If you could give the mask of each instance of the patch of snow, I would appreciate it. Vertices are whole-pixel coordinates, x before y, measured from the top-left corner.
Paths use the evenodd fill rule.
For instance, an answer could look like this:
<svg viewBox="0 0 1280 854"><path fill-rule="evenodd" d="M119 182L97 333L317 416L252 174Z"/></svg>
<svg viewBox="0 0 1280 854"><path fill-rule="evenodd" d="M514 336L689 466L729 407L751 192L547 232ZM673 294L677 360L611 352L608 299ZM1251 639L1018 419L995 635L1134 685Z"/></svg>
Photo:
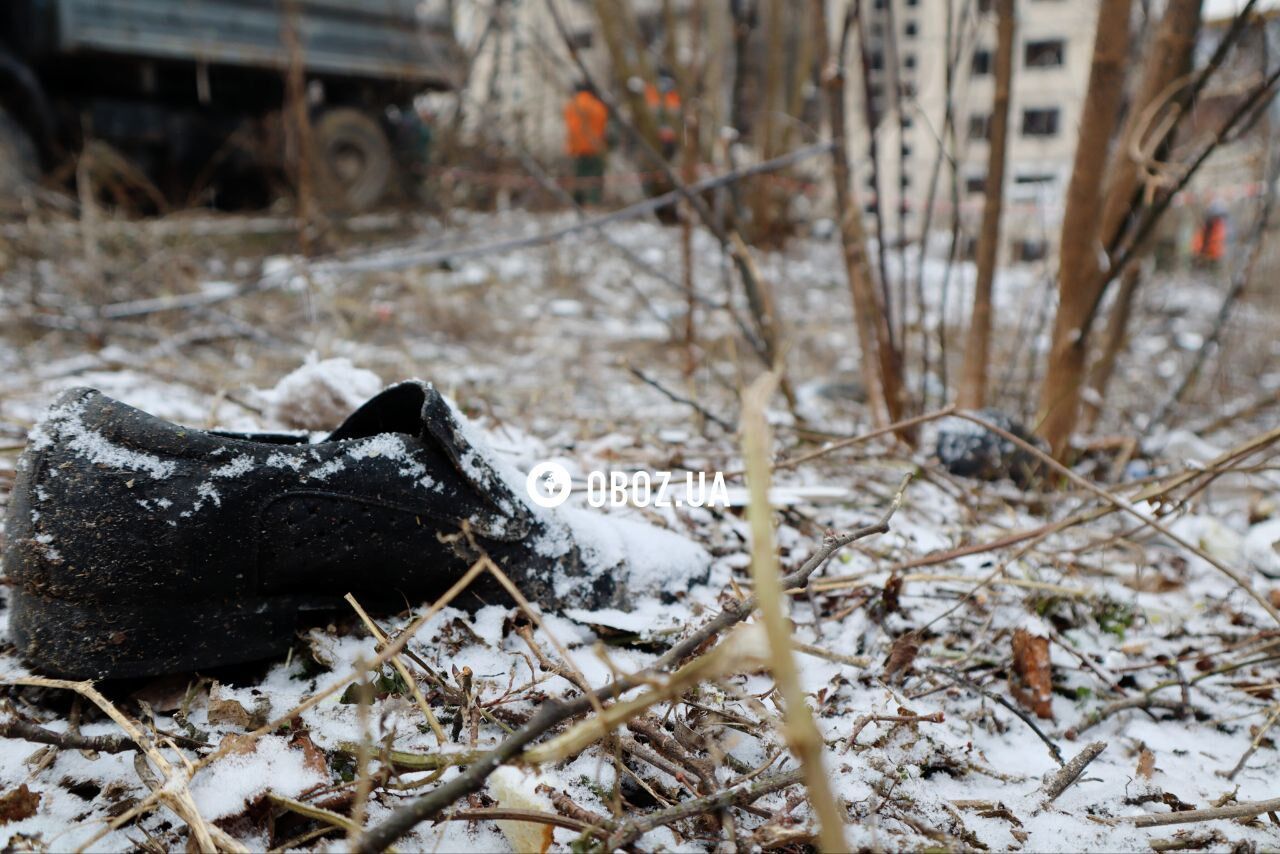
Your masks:
<svg viewBox="0 0 1280 854"><path fill-rule="evenodd" d="M278 736L264 736L258 740L255 751L245 753L231 753L199 772L189 786L199 812L207 819L212 820L239 814L249 803L269 789L288 797L295 797L307 789L328 781L324 776L306 765L304 752L290 746L286 738Z"/></svg>

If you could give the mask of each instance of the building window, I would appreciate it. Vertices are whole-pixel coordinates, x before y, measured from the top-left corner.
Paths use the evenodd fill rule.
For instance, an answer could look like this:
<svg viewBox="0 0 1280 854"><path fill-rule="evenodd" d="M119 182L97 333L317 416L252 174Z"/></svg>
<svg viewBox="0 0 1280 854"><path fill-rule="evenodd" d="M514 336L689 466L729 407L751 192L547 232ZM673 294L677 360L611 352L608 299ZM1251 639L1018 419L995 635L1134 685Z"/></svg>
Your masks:
<svg viewBox="0 0 1280 854"><path fill-rule="evenodd" d="M975 115L970 115L968 121L968 139L974 141L989 139L989 126L990 118L989 114L979 114Z"/></svg>
<svg viewBox="0 0 1280 854"><path fill-rule="evenodd" d="M902 189L906 189L910 187L911 181L909 175L904 174L900 178L900 186Z"/></svg>
<svg viewBox="0 0 1280 854"><path fill-rule="evenodd" d="M874 8L877 10L884 10L887 6L887 0L874 0Z"/></svg>
<svg viewBox="0 0 1280 854"><path fill-rule="evenodd" d="M908 115L904 115L901 119L901 124L904 129L909 129L913 128L914 124L914 120L913 116Z"/></svg>
<svg viewBox="0 0 1280 854"><path fill-rule="evenodd" d="M1059 130L1059 110L1055 108L1031 108L1023 110L1021 134L1025 137L1052 137L1057 135Z"/></svg>
<svg viewBox="0 0 1280 854"><path fill-rule="evenodd" d="M977 6L979 13L984 14L992 12L994 7L994 0L978 0Z"/></svg>
<svg viewBox="0 0 1280 854"><path fill-rule="evenodd" d="M875 173L871 173L867 175L865 180L865 184L867 188L874 191L877 185Z"/></svg>
<svg viewBox="0 0 1280 854"><path fill-rule="evenodd" d="M1014 260L1020 262L1033 262L1045 260L1048 253L1048 242L1043 239L1024 239L1014 240L1011 249Z"/></svg>
<svg viewBox="0 0 1280 854"><path fill-rule="evenodd" d="M917 93L917 88L914 81L904 81L900 87L900 93L903 98L914 98Z"/></svg>
<svg viewBox="0 0 1280 854"><path fill-rule="evenodd" d="M883 34L883 26L881 22L877 21L873 21L870 25L869 31L872 38L880 38Z"/></svg>
<svg viewBox="0 0 1280 854"><path fill-rule="evenodd" d="M864 209L865 213L875 215L878 211L878 203L874 201L871 201L864 204Z"/></svg>
<svg viewBox="0 0 1280 854"><path fill-rule="evenodd" d="M906 144L902 144L900 148L900 156L903 158L907 158L911 156L912 152L911 146Z"/></svg>
<svg viewBox="0 0 1280 854"><path fill-rule="evenodd" d="M1024 48L1024 66L1028 68L1051 68L1063 66L1065 61L1065 41L1061 39L1053 39L1049 40L1027 41Z"/></svg>
<svg viewBox="0 0 1280 854"><path fill-rule="evenodd" d="M884 66L884 56L882 52L869 52L867 59L868 66L870 70L877 71L883 70Z"/></svg>
<svg viewBox="0 0 1280 854"><path fill-rule="evenodd" d="M1056 176L1052 174L1022 174L1015 177L1015 184L1024 186L1045 185L1052 184L1056 181Z"/></svg>
<svg viewBox="0 0 1280 854"><path fill-rule="evenodd" d="M964 185L966 193L972 195L985 193L986 175L975 175L966 176Z"/></svg>
<svg viewBox="0 0 1280 854"><path fill-rule="evenodd" d="M903 55L902 62L904 69L915 69L917 66L917 60L915 55L911 53L908 53Z"/></svg>
<svg viewBox="0 0 1280 854"><path fill-rule="evenodd" d="M908 38L913 38L917 36L919 32L918 22L914 20L909 20L905 22L904 29L904 36Z"/></svg>
<svg viewBox="0 0 1280 854"><path fill-rule="evenodd" d="M973 52L972 59L971 72L973 76L983 76L991 73L993 57L991 51L987 49L978 49Z"/></svg>

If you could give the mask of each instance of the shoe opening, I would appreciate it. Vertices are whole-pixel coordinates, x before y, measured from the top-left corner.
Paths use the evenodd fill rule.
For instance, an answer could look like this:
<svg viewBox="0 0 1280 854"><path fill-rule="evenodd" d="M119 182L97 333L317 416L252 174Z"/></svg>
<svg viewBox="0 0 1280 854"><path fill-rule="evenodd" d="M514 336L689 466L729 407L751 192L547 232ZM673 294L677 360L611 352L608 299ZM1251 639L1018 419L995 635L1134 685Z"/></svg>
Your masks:
<svg viewBox="0 0 1280 854"><path fill-rule="evenodd" d="M386 433L400 433L418 437L422 431L422 410L426 395L423 385L417 382L404 382L390 387L369 400L347 418L341 426L327 437L327 441L358 439Z"/></svg>

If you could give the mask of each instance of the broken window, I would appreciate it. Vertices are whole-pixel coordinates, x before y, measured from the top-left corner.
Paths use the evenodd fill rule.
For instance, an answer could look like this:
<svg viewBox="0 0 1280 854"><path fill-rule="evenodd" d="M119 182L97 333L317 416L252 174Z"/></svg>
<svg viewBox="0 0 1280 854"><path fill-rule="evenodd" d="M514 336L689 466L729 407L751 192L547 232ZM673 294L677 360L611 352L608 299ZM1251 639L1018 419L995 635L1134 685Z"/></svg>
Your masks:
<svg viewBox="0 0 1280 854"><path fill-rule="evenodd" d="M987 49L978 49L973 52L972 61L971 72L973 76L983 76L991 73L992 69L993 56L991 51Z"/></svg>
<svg viewBox="0 0 1280 854"><path fill-rule="evenodd" d="M1050 68L1063 66L1065 61L1065 41L1061 39L1027 41L1024 48L1024 66L1028 68Z"/></svg>
<svg viewBox="0 0 1280 854"><path fill-rule="evenodd" d="M987 114L978 114L969 116L968 123L968 139L976 141L979 140L987 140L989 137L989 124L990 116Z"/></svg>
<svg viewBox="0 0 1280 854"><path fill-rule="evenodd" d="M1029 108L1023 110L1022 125L1022 136L1027 137L1048 137L1057 136L1059 129L1059 108Z"/></svg>

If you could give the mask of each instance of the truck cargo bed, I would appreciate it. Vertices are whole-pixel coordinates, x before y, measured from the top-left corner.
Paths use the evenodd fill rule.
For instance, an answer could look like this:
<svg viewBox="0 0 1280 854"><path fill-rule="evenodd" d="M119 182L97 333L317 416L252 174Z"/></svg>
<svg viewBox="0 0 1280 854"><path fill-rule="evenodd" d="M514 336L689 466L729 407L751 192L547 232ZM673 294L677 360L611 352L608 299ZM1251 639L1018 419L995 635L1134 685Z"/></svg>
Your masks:
<svg viewBox="0 0 1280 854"><path fill-rule="evenodd" d="M455 65L447 22L440 17L418 17L416 0L129 0L56 0L57 38L60 52L114 53L238 66L284 68L290 61L285 38L291 21L296 25L303 48L304 63L309 72L368 78L392 78L441 87L449 87Z"/></svg>

